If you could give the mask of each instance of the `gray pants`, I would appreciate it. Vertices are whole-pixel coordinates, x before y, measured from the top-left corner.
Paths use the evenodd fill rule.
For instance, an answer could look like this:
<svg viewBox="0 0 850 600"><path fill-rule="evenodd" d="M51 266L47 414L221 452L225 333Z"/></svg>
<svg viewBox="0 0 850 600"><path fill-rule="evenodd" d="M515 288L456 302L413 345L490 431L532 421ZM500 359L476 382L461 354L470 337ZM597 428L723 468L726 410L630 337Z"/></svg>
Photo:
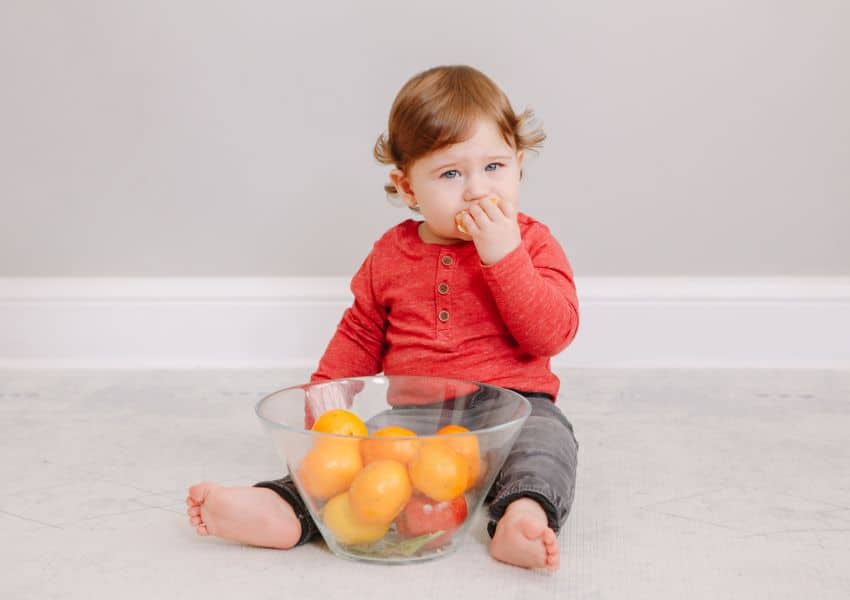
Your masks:
<svg viewBox="0 0 850 600"><path fill-rule="evenodd" d="M547 515L550 527L557 533L566 521L574 498L577 464L578 445L570 423L547 394L520 392L530 400L532 410L493 485L488 493L489 511L488 533L492 538L498 522L511 502L522 497L528 497L540 503ZM302 533L297 545L307 543L319 533L292 480L288 476L282 479L257 483L256 487L272 489L291 505L301 524Z"/></svg>
<svg viewBox="0 0 850 600"><path fill-rule="evenodd" d="M521 497L529 497L539 502L546 512L550 526L557 534L568 517L574 499L577 465L578 443L573 432L573 427L553 401L544 395L523 394L530 400L532 410L493 485L488 493L489 513L488 533L493 536L497 523L510 503Z"/></svg>

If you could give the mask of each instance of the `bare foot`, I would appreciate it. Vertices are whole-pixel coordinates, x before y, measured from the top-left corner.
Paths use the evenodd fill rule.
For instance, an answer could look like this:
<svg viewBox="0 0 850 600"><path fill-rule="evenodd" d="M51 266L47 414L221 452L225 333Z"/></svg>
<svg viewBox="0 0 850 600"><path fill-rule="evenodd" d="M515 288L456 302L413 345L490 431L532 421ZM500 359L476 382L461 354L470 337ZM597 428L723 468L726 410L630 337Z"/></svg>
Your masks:
<svg viewBox="0 0 850 600"><path fill-rule="evenodd" d="M208 482L201 482L189 488L186 501L190 524L195 527L198 534L204 536L211 535L255 546L283 549L292 548L300 538L301 532L300 524L291 506L272 490L258 487L224 487Z"/></svg>
<svg viewBox="0 0 850 600"><path fill-rule="evenodd" d="M555 533L548 525L548 520L542 507L531 498L520 498L509 505L504 515L499 521L490 547L491 555L499 561L526 568L545 568L551 571L558 569L560 562L560 550Z"/></svg>

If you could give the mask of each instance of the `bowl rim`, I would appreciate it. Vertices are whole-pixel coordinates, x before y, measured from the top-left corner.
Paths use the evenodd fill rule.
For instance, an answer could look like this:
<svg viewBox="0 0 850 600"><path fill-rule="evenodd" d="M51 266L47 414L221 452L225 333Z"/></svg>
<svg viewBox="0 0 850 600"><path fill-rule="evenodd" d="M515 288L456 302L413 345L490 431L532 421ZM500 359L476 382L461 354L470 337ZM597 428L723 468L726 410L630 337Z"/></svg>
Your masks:
<svg viewBox="0 0 850 600"><path fill-rule="evenodd" d="M484 433L492 433L511 428L518 423L523 423L530 415L532 410L530 401L523 395L513 390L478 381L438 376L416 375L382 375L346 377L299 384L290 386L276 390L265 395L256 402L254 407L255 413L262 423L267 426L292 432L330 438L357 439L363 440L373 438L375 434L363 435L349 435L320 432L300 427L289 426L270 419L262 415L260 411L262 405L274 396L294 389L306 389L314 386L336 382L385 380L390 379L428 379L476 385L498 390L519 398L523 410L520 416L500 424L466 432L459 432L448 434L435 434L417 435L417 439L439 438L444 439L448 436L459 436L478 435ZM381 440L410 440L412 436L382 436Z"/></svg>

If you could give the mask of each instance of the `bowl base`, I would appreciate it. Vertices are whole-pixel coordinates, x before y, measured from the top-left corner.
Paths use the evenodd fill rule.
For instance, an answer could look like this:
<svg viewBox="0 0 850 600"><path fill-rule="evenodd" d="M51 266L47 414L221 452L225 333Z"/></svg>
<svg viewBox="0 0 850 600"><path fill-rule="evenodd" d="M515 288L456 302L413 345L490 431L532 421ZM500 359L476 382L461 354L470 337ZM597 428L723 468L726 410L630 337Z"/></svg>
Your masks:
<svg viewBox="0 0 850 600"><path fill-rule="evenodd" d="M382 554L380 548L360 548L352 546L343 546L325 542L329 549L337 556L357 562L366 562L374 564L397 565L404 565L431 561L447 557L455 553L461 545L461 540L454 540L436 549L429 549L409 556L397 555L388 555Z"/></svg>

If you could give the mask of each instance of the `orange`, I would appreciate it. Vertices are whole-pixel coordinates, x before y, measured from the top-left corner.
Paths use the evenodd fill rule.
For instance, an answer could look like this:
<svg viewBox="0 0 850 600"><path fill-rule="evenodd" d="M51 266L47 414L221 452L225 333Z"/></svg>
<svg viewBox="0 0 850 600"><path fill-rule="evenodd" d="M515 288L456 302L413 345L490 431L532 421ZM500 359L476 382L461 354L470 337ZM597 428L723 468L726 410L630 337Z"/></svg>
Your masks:
<svg viewBox="0 0 850 600"><path fill-rule="evenodd" d="M315 422L312 427L312 431L350 436L367 436L368 432L367 427L357 415L349 411L342 409L333 409L322 414Z"/></svg>
<svg viewBox="0 0 850 600"><path fill-rule="evenodd" d="M469 478L466 489L472 488L477 483L482 471L482 463L478 439L474 434L470 433L468 429L459 425L447 425L439 430L436 434L449 436L442 442L459 454L466 460L469 470ZM452 435L466 433L469 435Z"/></svg>
<svg viewBox="0 0 850 600"><path fill-rule="evenodd" d="M334 497L323 507L321 515L324 523L339 543L346 544L364 544L373 542L383 537L388 530L389 524L367 524L359 520L352 511L349 492L345 492Z"/></svg>
<svg viewBox="0 0 850 600"><path fill-rule="evenodd" d="M419 440L383 440L371 438L361 441L361 449L364 465L368 465L372 462L383 459L395 460L406 465L414 457L418 449ZM376 431L372 436L381 437L397 437L416 436L415 432L399 426L387 426Z"/></svg>
<svg viewBox="0 0 850 600"><path fill-rule="evenodd" d="M465 459L441 441L430 440L421 446L418 455L409 463L409 474L414 487L434 500L441 501L446 501L454 499L465 491L469 477L469 468Z"/></svg>
<svg viewBox="0 0 850 600"><path fill-rule="evenodd" d="M314 446L302 461L297 471L297 476L304 490L311 496L320 500L329 498L347 490L357 474L363 467L359 448L360 440L353 440L327 437L317 439Z"/></svg>
<svg viewBox="0 0 850 600"><path fill-rule="evenodd" d="M360 521L372 524L390 524L400 513L412 495L412 488L406 468L399 462L391 460L377 460L364 467L357 475L351 484L349 491L351 507L354 514Z"/></svg>

